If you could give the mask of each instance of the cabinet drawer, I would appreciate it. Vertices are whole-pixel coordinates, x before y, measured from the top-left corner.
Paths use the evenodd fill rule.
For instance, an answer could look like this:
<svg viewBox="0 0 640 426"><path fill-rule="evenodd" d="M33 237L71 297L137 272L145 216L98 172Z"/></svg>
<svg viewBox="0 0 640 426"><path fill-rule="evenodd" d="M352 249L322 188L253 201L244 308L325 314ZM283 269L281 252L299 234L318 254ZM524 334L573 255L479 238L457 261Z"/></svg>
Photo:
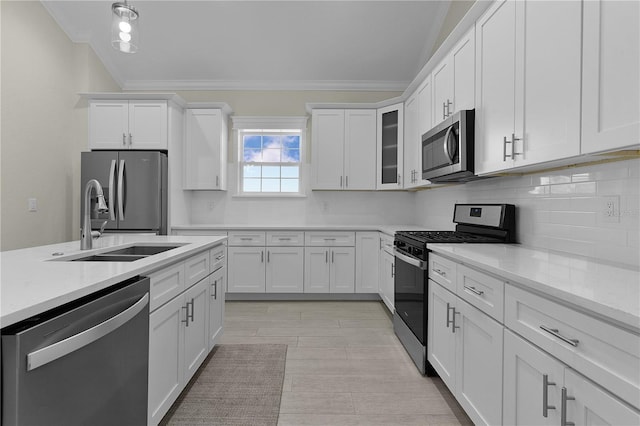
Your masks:
<svg viewBox="0 0 640 426"><path fill-rule="evenodd" d="M189 236L227 236L227 232L225 231L214 230L198 229L173 229L171 232L172 235Z"/></svg>
<svg viewBox="0 0 640 426"><path fill-rule="evenodd" d="M469 303L492 317L502 323L503 322L504 300L504 282L496 278L459 264L456 271L457 295Z"/></svg>
<svg viewBox="0 0 640 426"><path fill-rule="evenodd" d="M149 308L150 312L167 302L177 295L184 291L185 287L185 268L184 261L180 263L150 274L150 301Z"/></svg>
<svg viewBox="0 0 640 426"><path fill-rule="evenodd" d="M505 285L505 325L554 356L634 406L640 408L640 336L634 334L601 320L510 285Z"/></svg>
<svg viewBox="0 0 640 426"><path fill-rule="evenodd" d="M231 246L265 246L266 237L264 232L237 231L230 231L228 235L228 244Z"/></svg>
<svg viewBox="0 0 640 426"><path fill-rule="evenodd" d="M312 232L305 232L305 246L355 246L355 232L326 232L314 231Z"/></svg>
<svg viewBox="0 0 640 426"><path fill-rule="evenodd" d="M266 246L304 246L304 232L295 232L289 231L277 232L274 231L266 233Z"/></svg>
<svg viewBox="0 0 640 426"><path fill-rule="evenodd" d="M433 253L429 253L429 265L428 274L429 278L437 282L455 294L456 291L456 263Z"/></svg>
<svg viewBox="0 0 640 426"><path fill-rule="evenodd" d="M209 275L209 251L196 255L190 258L185 261L185 289L190 287L202 279Z"/></svg>
<svg viewBox="0 0 640 426"><path fill-rule="evenodd" d="M222 244L217 246L210 250L209 254L210 264L210 272L213 272L217 270L226 265L226 251L227 253L226 246Z"/></svg>

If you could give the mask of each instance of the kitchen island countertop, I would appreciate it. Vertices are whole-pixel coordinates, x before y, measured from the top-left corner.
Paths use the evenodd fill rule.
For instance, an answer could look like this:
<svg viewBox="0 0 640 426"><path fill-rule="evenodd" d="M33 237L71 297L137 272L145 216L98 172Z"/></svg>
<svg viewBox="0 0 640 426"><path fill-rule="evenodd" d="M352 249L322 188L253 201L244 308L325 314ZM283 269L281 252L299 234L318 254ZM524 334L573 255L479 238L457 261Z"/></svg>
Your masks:
<svg viewBox="0 0 640 426"><path fill-rule="evenodd" d="M227 238L223 236L167 236L123 234L113 235L107 234L93 241L93 250L80 251L80 241L69 242L16 250L0 252L0 327L5 327L138 275L151 272L220 244ZM59 259L81 254L86 255L107 251L114 248L130 246L135 243L160 245L165 244L185 244L176 248L132 262L83 262L63 261Z"/></svg>

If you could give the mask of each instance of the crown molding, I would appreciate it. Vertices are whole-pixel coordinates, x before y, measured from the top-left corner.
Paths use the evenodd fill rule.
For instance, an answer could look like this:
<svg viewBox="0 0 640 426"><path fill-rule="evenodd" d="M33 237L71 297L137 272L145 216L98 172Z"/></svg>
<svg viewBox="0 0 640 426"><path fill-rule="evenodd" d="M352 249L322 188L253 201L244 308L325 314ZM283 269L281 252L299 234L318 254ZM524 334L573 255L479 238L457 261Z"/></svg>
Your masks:
<svg viewBox="0 0 640 426"><path fill-rule="evenodd" d="M129 80L124 82L123 90L170 90L174 91L187 90L261 90L320 91L385 91L402 92L408 87L409 81L376 81L342 80L317 81L309 80L276 81L262 80L249 80L245 81L237 80Z"/></svg>

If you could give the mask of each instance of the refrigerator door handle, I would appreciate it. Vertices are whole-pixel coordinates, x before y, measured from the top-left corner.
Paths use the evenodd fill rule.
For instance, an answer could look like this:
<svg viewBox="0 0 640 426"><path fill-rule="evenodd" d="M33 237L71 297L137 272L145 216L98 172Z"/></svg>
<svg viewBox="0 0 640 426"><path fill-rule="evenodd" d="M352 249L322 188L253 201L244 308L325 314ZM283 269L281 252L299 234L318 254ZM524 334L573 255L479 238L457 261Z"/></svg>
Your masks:
<svg viewBox="0 0 640 426"><path fill-rule="evenodd" d="M115 181L116 163L115 159L111 161L109 180L109 206L108 204L109 212L109 216L110 220L115 221L115 187L116 183Z"/></svg>
<svg viewBox="0 0 640 426"><path fill-rule="evenodd" d="M119 220L125 220L124 211L124 179L125 161L120 159L120 165L118 173L118 202Z"/></svg>

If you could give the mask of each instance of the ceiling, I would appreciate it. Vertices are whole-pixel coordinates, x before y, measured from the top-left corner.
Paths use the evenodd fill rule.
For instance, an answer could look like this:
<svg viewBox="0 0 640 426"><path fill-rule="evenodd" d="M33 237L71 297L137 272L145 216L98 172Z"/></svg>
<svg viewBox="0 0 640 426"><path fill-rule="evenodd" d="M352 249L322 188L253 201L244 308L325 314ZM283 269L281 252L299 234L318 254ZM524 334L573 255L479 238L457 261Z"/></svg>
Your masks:
<svg viewBox="0 0 640 426"><path fill-rule="evenodd" d="M241 1L167 1L133 0L129 3L139 11L140 47L136 54L122 54L110 46L111 14L111 1L72 1L42 0L43 4L73 41L89 43L118 84L125 90L214 90L235 89L242 90L265 89L314 90L382 90L403 91L428 60L449 7L450 0L396 1Z"/></svg>

